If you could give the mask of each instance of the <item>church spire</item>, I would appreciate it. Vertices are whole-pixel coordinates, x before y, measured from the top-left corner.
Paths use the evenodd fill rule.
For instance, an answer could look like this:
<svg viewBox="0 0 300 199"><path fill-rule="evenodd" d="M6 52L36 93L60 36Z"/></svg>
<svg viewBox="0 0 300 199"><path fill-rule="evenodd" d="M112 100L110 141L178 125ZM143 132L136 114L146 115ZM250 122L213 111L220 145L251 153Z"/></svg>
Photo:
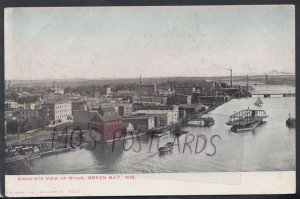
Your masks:
<svg viewBox="0 0 300 199"><path fill-rule="evenodd" d="M140 84L142 84L142 80L141 75L140 73Z"/></svg>

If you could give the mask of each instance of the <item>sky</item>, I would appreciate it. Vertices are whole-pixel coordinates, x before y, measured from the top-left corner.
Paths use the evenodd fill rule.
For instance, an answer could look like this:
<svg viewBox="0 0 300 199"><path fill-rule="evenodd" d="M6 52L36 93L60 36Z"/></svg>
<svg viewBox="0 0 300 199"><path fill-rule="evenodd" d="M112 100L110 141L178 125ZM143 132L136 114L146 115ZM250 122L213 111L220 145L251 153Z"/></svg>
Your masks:
<svg viewBox="0 0 300 199"><path fill-rule="evenodd" d="M224 76L229 75L229 68L233 69L233 75L255 75L266 74L273 70L295 74L295 14L294 7L290 5L261 5L259 6L169 6L137 7L75 7L45 8L5 8L5 79L26 80L83 78L138 78L140 74L144 77L194 76Z"/></svg>

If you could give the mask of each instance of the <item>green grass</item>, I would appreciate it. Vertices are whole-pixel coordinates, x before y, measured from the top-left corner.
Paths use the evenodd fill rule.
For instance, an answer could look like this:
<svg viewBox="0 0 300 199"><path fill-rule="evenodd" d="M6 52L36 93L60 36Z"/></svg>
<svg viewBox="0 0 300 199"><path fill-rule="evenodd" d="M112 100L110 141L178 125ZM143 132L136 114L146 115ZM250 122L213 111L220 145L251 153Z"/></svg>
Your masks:
<svg viewBox="0 0 300 199"><path fill-rule="evenodd" d="M26 132L26 135L31 135L37 131L43 129L41 128L36 128L38 129L34 129Z"/></svg>

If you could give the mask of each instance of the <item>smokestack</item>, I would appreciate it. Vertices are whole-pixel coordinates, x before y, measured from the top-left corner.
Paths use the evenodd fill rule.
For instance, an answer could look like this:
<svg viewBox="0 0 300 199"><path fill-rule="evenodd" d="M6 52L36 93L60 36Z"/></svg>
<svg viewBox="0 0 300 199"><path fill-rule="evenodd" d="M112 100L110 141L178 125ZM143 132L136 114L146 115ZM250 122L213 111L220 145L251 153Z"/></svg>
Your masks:
<svg viewBox="0 0 300 199"><path fill-rule="evenodd" d="M232 87L232 69L230 69L231 77L231 89Z"/></svg>
<svg viewBox="0 0 300 199"><path fill-rule="evenodd" d="M248 74L247 76L247 92L248 90L249 84L248 83L249 79L248 81Z"/></svg>

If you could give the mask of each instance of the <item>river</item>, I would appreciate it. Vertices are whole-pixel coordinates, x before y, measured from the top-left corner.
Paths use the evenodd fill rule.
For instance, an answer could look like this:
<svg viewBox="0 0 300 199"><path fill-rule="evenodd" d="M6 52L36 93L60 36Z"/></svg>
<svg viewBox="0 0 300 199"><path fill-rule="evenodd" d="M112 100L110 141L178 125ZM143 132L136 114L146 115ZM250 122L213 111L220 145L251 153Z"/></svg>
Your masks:
<svg viewBox="0 0 300 199"><path fill-rule="evenodd" d="M222 172L231 171L235 172L240 171L286 171L295 170L295 129L291 129L287 128L285 123L290 113L294 118L295 114L295 97L278 97L262 98L264 104L260 109L253 104L258 97L234 99L220 106L211 112L211 116L215 119L215 125L209 127L196 127L186 126L182 128L190 133L180 136L178 141L173 135L164 136L160 139L152 139L148 136L143 136L114 143L114 148L112 149L113 143L97 144L95 150L83 149L47 156L37 159L7 164L6 169L7 174L67 174L74 173L78 174L89 173L155 173L178 172ZM268 117L263 124L259 126L252 132L234 133L230 131L230 126L225 125L229 117L233 112L248 108L258 109L266 110ZM157 146L160 146L169 141L174 141L174 148L172 152L161 155L157 152ZM255 90L284 90L294 91L296 87L284 86L274 86L258 85Z"/></svg>

